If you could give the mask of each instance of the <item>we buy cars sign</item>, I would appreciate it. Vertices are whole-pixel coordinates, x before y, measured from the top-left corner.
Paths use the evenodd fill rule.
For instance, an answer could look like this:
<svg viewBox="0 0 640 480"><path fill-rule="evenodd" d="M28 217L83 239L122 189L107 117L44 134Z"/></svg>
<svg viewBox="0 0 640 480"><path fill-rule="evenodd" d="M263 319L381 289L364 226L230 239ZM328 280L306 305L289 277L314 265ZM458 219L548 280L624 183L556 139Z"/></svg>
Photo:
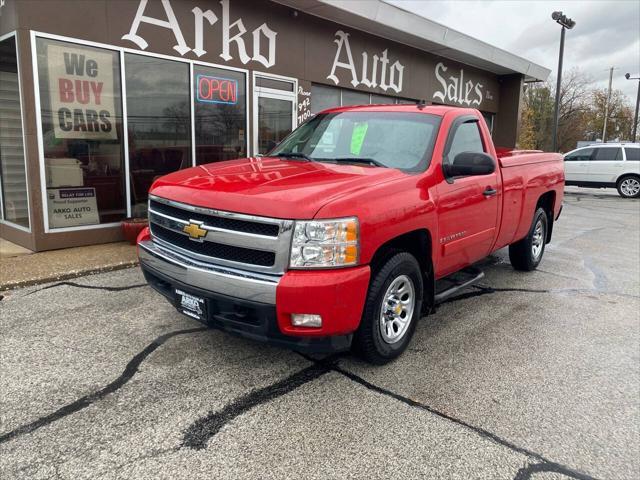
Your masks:
<svg viewBox="0 0 640 480"><path fill-rule="evenodd" d="M114 58L111 53L101 52L83 48L49 44L47 53L48 73L55 138L86 139L116 139L115 118L114 86L113 69Z"/></svg>

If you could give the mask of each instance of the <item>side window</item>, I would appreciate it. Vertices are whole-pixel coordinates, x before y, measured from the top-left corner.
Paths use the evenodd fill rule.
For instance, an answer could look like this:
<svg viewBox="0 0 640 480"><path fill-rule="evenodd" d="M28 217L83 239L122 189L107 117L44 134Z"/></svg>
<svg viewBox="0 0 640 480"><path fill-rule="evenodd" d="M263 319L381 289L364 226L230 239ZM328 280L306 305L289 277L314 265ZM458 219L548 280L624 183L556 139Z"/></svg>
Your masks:
<svg viewBox="0 0 640 480"><path fill-rule="evenodd" d="M622 160L622 153L621 148L602 147L595 149L595 154L593 157L593 161L611 161Z"/></svg>
<svg viewBox="0 0 640 480"><path fill-rule="evenodd" d="M459 125L454 134L454 136L447 152L443 160L444 165L453 163L456 155L462 152L479 152L484 153L484 149L477 121L471 121Z"/></svg>
<svg viewBox="0 0 640 480"><path fill-rule="evenodd" d="M587 161L591 160L591 158L595 149L591 148L587 148L585 149L581 149L574 152L570 154L565 157L565 161Z"/></svg>
<svg viewBox="0 0 640 480"><path fill-rule="evenodd" d="M640 148L625 148L626 158L627 161L640 161Z"/></svg>

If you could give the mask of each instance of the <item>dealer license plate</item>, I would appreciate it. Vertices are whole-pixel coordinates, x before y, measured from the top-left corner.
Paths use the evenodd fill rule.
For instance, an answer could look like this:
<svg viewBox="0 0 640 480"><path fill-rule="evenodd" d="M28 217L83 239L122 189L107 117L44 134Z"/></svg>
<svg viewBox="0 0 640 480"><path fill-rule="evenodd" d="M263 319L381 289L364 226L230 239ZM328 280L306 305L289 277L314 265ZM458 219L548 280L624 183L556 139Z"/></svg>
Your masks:
<svg viewBox="0 0 640 480"><path fill-rule="evenodd" d="M198 297L176 288L175 292L177 297L177 305L179 310L183 313L193 318L200 320L206 320L206 302L204 298Z"/></svg>

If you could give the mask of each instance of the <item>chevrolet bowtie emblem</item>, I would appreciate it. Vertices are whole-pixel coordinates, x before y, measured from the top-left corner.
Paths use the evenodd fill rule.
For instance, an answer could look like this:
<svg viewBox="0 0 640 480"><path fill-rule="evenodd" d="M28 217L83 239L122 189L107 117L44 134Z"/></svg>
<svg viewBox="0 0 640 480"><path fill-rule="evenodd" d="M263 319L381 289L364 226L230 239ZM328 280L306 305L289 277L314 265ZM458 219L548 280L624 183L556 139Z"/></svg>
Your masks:
<svg viewBox="0 0 640 480"><path fill-rule="evenodd" d="M202 241L207 234L209 232L205 229L201 228L202 222L189 221L191 222L183 228L183 232L189 235L190 239L198 241Z"/></svg>

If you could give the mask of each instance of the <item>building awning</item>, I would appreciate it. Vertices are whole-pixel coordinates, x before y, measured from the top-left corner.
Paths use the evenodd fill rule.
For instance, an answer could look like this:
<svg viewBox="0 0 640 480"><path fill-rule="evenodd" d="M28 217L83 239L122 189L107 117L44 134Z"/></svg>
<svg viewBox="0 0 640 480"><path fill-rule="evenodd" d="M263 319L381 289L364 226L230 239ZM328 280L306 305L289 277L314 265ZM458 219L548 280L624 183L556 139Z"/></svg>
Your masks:
<svg viewBox="0 0 640 480"><path fill-rule="evenodd" d="M272 0L278 3L286 5L294 9L420 49L428 52L500 75L519 73L525 75L525 82L545 81L550 73L549 69L489 44L403 9L380 0Z"/></svg>

